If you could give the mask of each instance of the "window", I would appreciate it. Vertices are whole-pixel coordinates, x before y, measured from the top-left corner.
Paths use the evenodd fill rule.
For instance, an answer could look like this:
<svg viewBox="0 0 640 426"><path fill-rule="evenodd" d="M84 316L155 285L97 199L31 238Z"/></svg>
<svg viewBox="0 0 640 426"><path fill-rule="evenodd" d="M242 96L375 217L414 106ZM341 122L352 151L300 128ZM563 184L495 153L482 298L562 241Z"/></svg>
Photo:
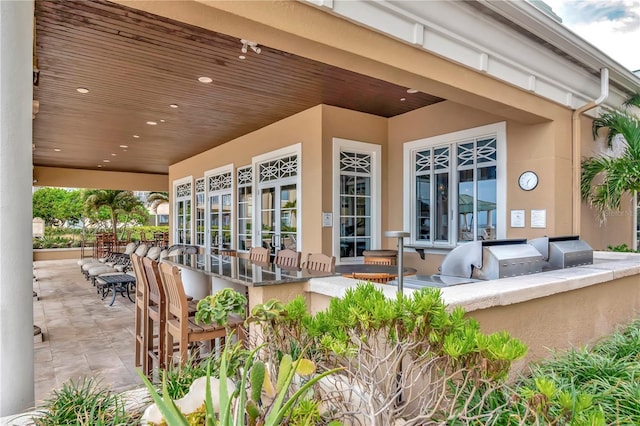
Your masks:
<svg viewBox="0 0 640 426"><path fill-rule="evenodd" d="M254 175L255 186L253 194L253 207L252 245L265 247L273 254L280 249L286 248L294 250L300 250L302 246L301 236L299 231L302 218L299 212L302 205L302 195L299 190L301 183L301 157L302 145L298 143L257 156L253 157L252 164Z"/></svg>
<svg viewBox="0 0 640 426"><path fill-rule="evenodd" d="M237 247L238 251L248 251L251 247L252 241L251 237L252 227L252 219L253 209L252 192L253 170L251 166L237 168L238 207L238 238Z"/></svg>
<svg viewBox="0 0 640 426"><path fill-rule="evenodd" d="M205 195L205 178L200 178L195 181L196 204L195 208L196 214L196 219L195 223L196 227L195 233L196 239L195 243L197 246L204 247L205 245L205 220L206 216Z"/></svg>
<svg viewBox="0 0 640 426"><path fill-rule="evenodd" d="M227 249L232 247L232 237L233 233L232 224L233 203L232 199L233 189L233 166L229 165L210 171L204 173L207 180L207 195L209 222L209 243L211 249Z"/></svg>
<svg viewBox="0 0 640 426"><path fill-rule="evenodd" d="M338 139L334 139L334 169L336 173L334 177L334 222L334 251L337 255L338 261L344 263L362 258L365 250L379 248L380 240L380 226L378 220L380 216L380 188L378 175L380 154L380 146L366 143Z"/></svg>
<svg viewBox="0 0 640 426"><path fill-rule="evenodd" d="M192 178L188 177L174 182L174 186L175 202L174 207L175 211L174 234L175 235L174 242L176 244L191 244L191 214L192 192Z"/></svg>
<svg viewBox="0 0 640 426"><path fill-rule="evenodd" d="M482 127L412 142L405 144L405 200L409 200L409 205L405 210L405 228L410 229L411 243L426 246L449 246L468 241L495 239L505 234L505 180L500 178L505 170L506 132L504 122Z"/></svg>

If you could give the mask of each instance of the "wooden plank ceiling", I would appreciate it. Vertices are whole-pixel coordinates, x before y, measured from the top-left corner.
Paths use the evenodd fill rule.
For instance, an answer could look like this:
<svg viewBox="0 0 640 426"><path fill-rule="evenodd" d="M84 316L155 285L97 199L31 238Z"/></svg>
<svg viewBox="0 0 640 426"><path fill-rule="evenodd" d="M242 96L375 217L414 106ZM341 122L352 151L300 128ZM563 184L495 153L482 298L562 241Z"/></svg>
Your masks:
<svg viewBox="0 0 640 426"><path fill-rule="evenodd" d="M36 0L36 51L40 73L39 85L34 88L34 98L39 101L40 109L34 121L34 165L43 166L167 174L169 165L321 103L387 117L398 115L443 100L423 93L406 95L406 88L264 46L259 55L249 49L244 60L239 59L242 44L238 39L104 1ZM211 77L213 82L205 85L197 80L203 76ZM89 93L79 93L76 88L87 88Z"/></svg>

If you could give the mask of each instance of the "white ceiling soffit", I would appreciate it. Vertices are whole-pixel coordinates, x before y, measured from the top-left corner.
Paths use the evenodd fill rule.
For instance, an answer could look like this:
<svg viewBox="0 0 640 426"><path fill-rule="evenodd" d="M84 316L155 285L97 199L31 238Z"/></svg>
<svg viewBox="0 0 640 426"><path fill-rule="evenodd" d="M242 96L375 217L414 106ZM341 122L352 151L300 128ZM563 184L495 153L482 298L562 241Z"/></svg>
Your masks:
<svg viewBox="0 0 640 426"><path fill-rule="evenodd" d="M471 68L571 108L575 109L599 97L601 88L599 70L604 67L609 68L612 85L606 104L618 108L633 92L640 92L640 78L530 4L523 1L489 1L467 2L452 1L316 0L304 0L322 9L410 44L418 46L437 55ZM493 12L555 47L555 51L521 32L489 16Z"/></svg>

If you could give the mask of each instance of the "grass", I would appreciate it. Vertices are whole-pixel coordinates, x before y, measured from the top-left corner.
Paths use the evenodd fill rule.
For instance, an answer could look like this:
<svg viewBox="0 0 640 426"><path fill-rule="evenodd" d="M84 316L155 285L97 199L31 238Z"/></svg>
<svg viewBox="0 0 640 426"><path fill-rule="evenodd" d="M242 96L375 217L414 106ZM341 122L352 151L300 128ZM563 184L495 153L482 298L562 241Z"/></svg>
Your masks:
<svg viewBox="0 0 640 426"><path fill-rule="evenodd" d="M640 425L640 320L636 320L624 330L616 332L591 348L572 349L568 351L553 353L551 358L531 367L531 374L513 386L495 389L491 396L477 405L474 414L483 419L482 425L527 425L531 424L550 425L600 426L609 425Z"/></svg>
<svg viewBox="0 0 640 426"><path fill-rule="evenodd" d="M72 381L65 382L61 389L53 391L52 397L46 401L40 411L41 416L32 419L37 426L70 425L98 425L102 426L113 425L130 425L137 424L139 415L127 413L123 401L119 395L113 393L93 378L84 378L76 382Z"/></svg>

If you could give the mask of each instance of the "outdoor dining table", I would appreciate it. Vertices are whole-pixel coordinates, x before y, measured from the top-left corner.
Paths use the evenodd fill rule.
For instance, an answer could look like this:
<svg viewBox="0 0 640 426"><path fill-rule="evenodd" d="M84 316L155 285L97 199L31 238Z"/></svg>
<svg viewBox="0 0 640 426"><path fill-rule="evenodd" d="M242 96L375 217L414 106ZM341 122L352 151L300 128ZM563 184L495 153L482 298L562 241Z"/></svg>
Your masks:
<svg viewBox="0 0 640 426"><path fill-rule="evenodd" d="M97 277L98 285L102 286L102 299L104 300L110 290L112 293L112 299L108 306L112 306L115 302L116 294L120 293L124 298L125 292L131 303L136 303L131 297L131 287L135 286L136 281L134 276L127 274L116 274L114 275L105 275Z"/></svg>
<svg viewBox="0 0 640 426"><path fill-rule="evenodd" d="M344 264L335 266L335 272L344 275L350 275L354 273L371 273L388 274L392 278L397 278L398 272L398 266L394 265L363 264L362 264ZM403 275L412 275L416 274L417 270L411 267L403 267Z"/></svg>

